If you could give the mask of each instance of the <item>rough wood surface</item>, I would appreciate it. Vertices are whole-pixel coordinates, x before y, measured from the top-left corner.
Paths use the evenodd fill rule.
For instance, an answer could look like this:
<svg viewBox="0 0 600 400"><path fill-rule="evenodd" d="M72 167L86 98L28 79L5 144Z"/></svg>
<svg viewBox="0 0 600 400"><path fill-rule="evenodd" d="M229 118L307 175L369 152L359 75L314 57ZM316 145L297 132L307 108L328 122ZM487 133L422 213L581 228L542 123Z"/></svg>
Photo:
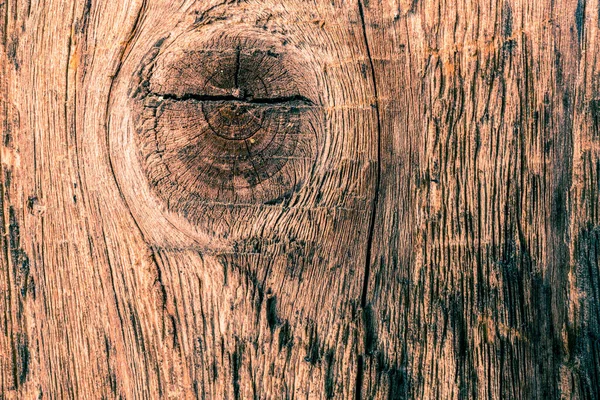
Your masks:
<svg viewBox="0 0 600 400"><path fill-rule="evenodd" d="M379 0L329 1L4 0L0 2L1 246L0 273L0 398L405 399L599 399L600 393L600 6L598 0Z"/></svg>

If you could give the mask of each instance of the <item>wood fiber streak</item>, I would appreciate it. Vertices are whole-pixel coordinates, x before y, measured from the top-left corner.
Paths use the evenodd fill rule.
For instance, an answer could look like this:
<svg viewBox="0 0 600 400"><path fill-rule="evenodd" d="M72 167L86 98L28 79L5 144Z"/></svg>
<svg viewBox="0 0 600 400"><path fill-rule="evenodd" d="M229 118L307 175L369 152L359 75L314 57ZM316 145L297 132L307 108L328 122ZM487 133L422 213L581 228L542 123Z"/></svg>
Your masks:
<svg viewBox="0 0 600 400"><path fill-rule="evenodd" d="M0 399L86 398L295 399L598 399L600 395L600 6L596 0L426 0L278 1L56 0L52 1L6 0L0 2Z"/></svg>

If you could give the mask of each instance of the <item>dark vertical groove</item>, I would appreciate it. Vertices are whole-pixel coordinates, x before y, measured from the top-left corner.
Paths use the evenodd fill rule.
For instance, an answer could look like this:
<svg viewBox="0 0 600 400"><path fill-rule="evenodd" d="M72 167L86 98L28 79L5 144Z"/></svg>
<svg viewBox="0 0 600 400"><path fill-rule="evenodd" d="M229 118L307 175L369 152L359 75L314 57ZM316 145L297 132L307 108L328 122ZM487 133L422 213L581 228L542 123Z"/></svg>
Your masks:
<svg viewBox="0 0 600 400"><path fill-rule="evenodd" d="M235 89L239 89L239 78L241 65L240 64L240 56L241 50L239 44L236 48L236 70L234 78L234 85Z"/></svg>
<svg viewBox="0 0 600 400"><path fill-rule="evenodd" d="M381 119L379 107L379 98L375 70L368 39L366 28L364 12L362 0L358 0L358 9L362 27L364 42L369 63L374 95L374 104L377 120L377 167L372 210L369 221L364 275L360 306L363 314L367 304L367 297L370 274L374 233L378 206L379 202L379 194L381 182ZM362 396L364 373L364 357L360 353L357 359L357 370L355 384L355 396L356 400L360 400Z"/></svg>
<svg viewBox="0 0 600 400"><path fill-rule="evenodd" d="M4 33L2 41L3 47L4 45L5 49L8 43L8 29L9 19L10 5L10 1L6 1L5 3L4 18Z"/></svg>
<svg viewBox="0 0 600 400"><path fill-rule="evenodd" d="M10 344L10 362L12 362L12 368L11 372L13 385L17 390L19 386L17 360L17 347L15 341L15 326L14 326L12 313L13 300L11 272L13 267L9 239L8 196L9 185L6 184L6 178L3 159L0 151L0 201L1 225L3 257L6 263L6 269L5 281L6 285L5 300L5 306L3 318L5 322L4 326L5 334L10 336L9 340ZM5 2L4 17L4 35L2 40L2 44L5 50L8 45L8 27L10 8L10 1ZM4 143L5 131L7 131L9 115L8 101L2 101L2 109L3 117L0 121L2 130L2 141ZM3 62L0 67L0 72L6 77L8 70L7 63ZM2 83L2 92L8 94L7 84Z"/></svg>
<svg viewBox="0 0 600 400"><path fill-rule="evenodd" d="M16 390L19 386L18 373L17 347L15 341L15 327L13 322L12 311L13 303L12 288L13 284L11 276L13 265L10 249L9 236L9 224L7 215L8 211L6 203L8 202L6 193L8 190L5 180L4 163L0 154L0 202L2 218L2 225L1 229L2 235L2 244L3 254L6 264L6 287L5 298L6 306L4 311L5 329L5 334L10 335L10 345L12 368L11 372L13 385ZM8 110L5 102L3 113L4 111L5 123L8 119Z"/></svg>
<svg viewBox="0 0 600 400"><path fill-rule="evenodd" d="M357 359L357 370L355 388L355 400L361 400L362 398L362 384L364 373L364 363L363 356L359 355Z"/></svg>
<svg viewBox="0 0 600 400"><path fill-rule="evenodd" d="M376 211L378 207L381 178L381 120L379 108L379 99L375 74L375 70L366 31L365 21L363 8L361 0L358 0L358 7L362 25L363 35L370 67L375 101L374 105L377 118L377 169L375 185L375 190L373 200L373 206L369 223L368 237L366 253L365 272L361 301L361 306L363 310L366 305L366 301L368 289L368 283L370 272L373 241L376 218Z"/></svg>

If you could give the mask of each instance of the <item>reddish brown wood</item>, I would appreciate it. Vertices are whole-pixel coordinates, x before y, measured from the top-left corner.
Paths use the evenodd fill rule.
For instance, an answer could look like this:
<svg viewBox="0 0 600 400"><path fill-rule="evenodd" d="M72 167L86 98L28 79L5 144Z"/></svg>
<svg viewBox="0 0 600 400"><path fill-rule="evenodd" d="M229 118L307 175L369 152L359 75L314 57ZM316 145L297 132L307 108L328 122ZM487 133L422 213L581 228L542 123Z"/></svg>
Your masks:
<svg viewBox="0 0 600 400"><path fill-rule="evenodd" d="M597 1L512 0L267 1L106 1L102 0L37 2L6 0L0 4L0 84L2 252L0 270L0 398L406 399L511 399L552 398L595 399L600 396L600 232L599 223L600 141L600 7Z"/></svg>

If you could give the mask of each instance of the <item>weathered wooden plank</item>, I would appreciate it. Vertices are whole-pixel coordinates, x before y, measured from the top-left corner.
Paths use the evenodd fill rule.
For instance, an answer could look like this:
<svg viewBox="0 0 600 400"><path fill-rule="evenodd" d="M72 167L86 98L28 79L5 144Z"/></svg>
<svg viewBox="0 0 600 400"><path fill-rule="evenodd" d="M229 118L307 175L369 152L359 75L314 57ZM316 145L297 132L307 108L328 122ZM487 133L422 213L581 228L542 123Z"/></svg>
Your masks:
<svg viewBox="0 0 600 400"><path fill-rule="evenodd" d="M576 172L576 160L582 155L576 142L598 128L578 121L591 113L582 97L598 96L587 79L597 75L595 56L598 22L596 6L585 2L478 2L447 3L434 1L398 5L397 9L383 11L389 5L370 2L366 18L374 55L377 78L383 82L381 97L388 100L382 132L382 182L386 182L378 211L366 311L372 328L366 393L386 398L389 388L400 398L531 398L556 397L593 398L598 392L598 374L597 319L587 313L598 308L592 276L597 276L597 238L587 230L583 239L573 227L582 224L594 231L593 217L581 214L575 204L598 200L582 199L575 188L589 187Z"/></svg>
<svg viewBox="0 0 600 400"><path fill-rule="evenodd" d="M598 398L600 387L600 304L598 206L600 103L598 48L600 7L597 2L420 0L331 2L131 1L120 4L100 0L39 2L7 0L0 5L0 81L2 249L0 264L0 398L391 398Z"/></svg>

